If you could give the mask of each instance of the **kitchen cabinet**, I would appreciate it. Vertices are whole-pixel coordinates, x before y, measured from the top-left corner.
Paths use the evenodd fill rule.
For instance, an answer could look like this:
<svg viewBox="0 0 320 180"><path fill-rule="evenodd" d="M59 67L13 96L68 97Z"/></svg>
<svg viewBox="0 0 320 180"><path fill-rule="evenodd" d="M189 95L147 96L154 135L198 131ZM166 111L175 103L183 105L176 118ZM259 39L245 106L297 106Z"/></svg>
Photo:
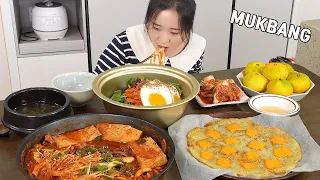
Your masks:
<svg viewBox="0 0 320 180"><path fill-rule="evenodd" d="M115 1L109 0L93 0L88 2L90 36L91 55L92 67L94 70L100 55L113 38L117 34L123 31L128 27L143 23L149 0L119 0ZM201 0L196 0L197 6L194 28L194 32L206 38L207 44L203 63L204 71L222 70L227 68L228 58L228 49L229 43L230 25L229 21L231 12L232 0L217 0L213 1ZM102 7L103 7L103 10L96 10Z"/></svg>
<svg viewBox="0 0 320 180"><path fill-rule="evenodd" d="M3 22L3 31L0 27L1 36L4 32L5 42L5 48L2 47L2 40L0 35L0 78L1 82L9 79L11 83L10 91L17 91L21 89L40 86L47 87L51 87L51 80L59 74L72 71L81 71L88 72L87 34L85 0L70 0L66 1L60 0L56 0L66 6L69 19L70 29L69 28L70 39L67 34L62 40L38 41L32 41L30 42L20 41L21 32L31 27L31 22L29 18L29 8L33 7L37 0L0 0L1 13ZM0 99L5 88L1 87L0 92ZM6 53L2 53L5 49Z"/></svg>
<svg viewBox="0 0 320 180"><path fill-rule="evenodd" d="M231 68L243 67L248 63L252 61L261 61L266 63L273 57L286 55L286 51L288 39L282 36L283 35L278 36L274 34L269 34L265 32L261 32L260 30L254 30L254 28L248 28L244 26L241 26L234 24L232 44L231 63ZM274 19L278 22L279 27L283 21L290 24L291 19L291 15L293 0L280 0L282 1L274 0L263 1L249 0L236 0L235 9L239 12L243 11L260 16Z"/></svg>
<svg viewBox="0 0 320 180"><path fill-rule="evenodd" d="M55 55L47 56L42 56L22 58L18 58L19 73L20 75L21 89L32 87L52 87L51 82L54 77L60 74L68 72L88 72L88 60L87 53L78 53L76 54Z"/></svg>
<svg viewBox="0 0 320 180"><path fill-rule="evenodd" d="M10 76L8 63L7 58L7 54L5 40L4 36L3 25L1 9L2 8L0 4L0 82L1 86L0 91L0 101L5 99L12 91L11 82Z"/></svg>

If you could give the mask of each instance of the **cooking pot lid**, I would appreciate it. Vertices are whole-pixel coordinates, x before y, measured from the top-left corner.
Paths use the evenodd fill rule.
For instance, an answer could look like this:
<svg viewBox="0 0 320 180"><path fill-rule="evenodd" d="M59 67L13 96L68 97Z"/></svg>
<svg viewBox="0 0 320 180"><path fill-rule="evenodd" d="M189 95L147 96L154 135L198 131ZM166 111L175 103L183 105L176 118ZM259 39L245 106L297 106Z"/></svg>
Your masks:
<svg viewBox="0 0 320 180"><path fill-rule="evenodd" d="M52 2L48 1L50 2L40 2L35 4L35 6L43 8L54 8L62 6L62 4L58 2Z"/></svg>

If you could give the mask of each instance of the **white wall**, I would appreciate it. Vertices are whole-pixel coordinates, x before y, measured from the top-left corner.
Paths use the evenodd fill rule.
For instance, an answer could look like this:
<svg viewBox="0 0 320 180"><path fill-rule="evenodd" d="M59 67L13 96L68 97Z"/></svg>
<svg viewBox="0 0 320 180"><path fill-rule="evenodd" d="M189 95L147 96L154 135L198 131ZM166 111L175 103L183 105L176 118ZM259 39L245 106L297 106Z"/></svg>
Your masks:
<svg viewBox="0 0 320 180"><path fill-rule="evenodd" d="M295 0L294 8L292 16L292 24L299 25L300 27L300 24L302 21L315 19L320 19L320 13L319 9L320 5L320 0ZM287 57L295 57L296 53L297 45L297 40L290 39L288 44Z"/></svg>

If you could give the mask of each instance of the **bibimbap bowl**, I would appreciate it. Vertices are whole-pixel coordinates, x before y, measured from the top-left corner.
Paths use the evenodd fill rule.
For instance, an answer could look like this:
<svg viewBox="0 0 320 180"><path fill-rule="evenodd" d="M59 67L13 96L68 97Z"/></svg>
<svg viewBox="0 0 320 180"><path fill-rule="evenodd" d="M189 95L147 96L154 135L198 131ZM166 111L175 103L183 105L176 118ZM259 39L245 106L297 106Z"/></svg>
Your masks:
<svg viewBox="0 0 320 180"><path fill-rule="evenodd" d="M181 70L175 68L149 64L140 64L136 65L130 65L122 66L110 69L98 75L94 80L92 84L94 93L100 98L102 99L106 110L109 113L124 115L140 118L146 120L163 128L166 128L178 120L183 114L188 104L197 94L199 92L200 86L196 78L189 74ZM155 80L155 79L167 84L170 83L178 84L182 91L180 101L158 106L139 106L125 103L114 100L116 98L110 98L114 96L116 91L125 91L128 87L128 82L136 78Z"/></svg>

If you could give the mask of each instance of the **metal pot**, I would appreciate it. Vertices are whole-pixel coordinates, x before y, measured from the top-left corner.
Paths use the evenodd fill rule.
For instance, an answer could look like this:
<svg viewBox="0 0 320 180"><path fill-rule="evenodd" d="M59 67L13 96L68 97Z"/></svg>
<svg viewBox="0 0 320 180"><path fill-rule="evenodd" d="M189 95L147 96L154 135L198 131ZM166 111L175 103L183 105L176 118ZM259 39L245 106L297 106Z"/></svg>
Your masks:
<svg viewBox="0 0 320 180"><path fill-rule="evenodd" d="M92 84L93 91L98 97L102 99L106 110L109 113L125 115L143 119L153 123L163 128L166 128L178 120L183 114L189 102L196 96L200 89L200 85L196 78L185 72L175 68L149 64L140 64L138 65L130 65L122 66L110 69L98 75L94 80ZM182 87L182 100L178 102L162 106L138 106L116 102L110 98L116 90L123 90L127 88L126 84L130 78L134 78L135 77L141 77L158 79L165 83L170 82L180 83Z"/></svg>
<svg viewBox="0 0 320 180"><path fill-rule="evenodd" d="M55 88L39 87L34 88L29 88L20 90L15 92L11 94L5 99L4 104L4 113L3 117L2 122L6 127L15 132L21 135L25 135L30 133L39 127L50 122L72 115L73 115L73 111L70 105L70 100L69 96L65 93ZM42 102L58 104L62 107L52 112L44 114L34 115L30 115L17 112L14 109L24 104L34 102Z"/></svg>
<svg viewBox="0 0 320 180"><path fill-rule="evenodd" d="M37 130L25 137L18 147L16 154L16 161L19 168L22 173L29 179L31 179L24 168L25 166L25 158L28 152L34 145L43 141L45 135L48 133L52 135L55 135L74 130L80 129L90 125L95 125L104 122L122 124L129 125L133 127L142 131L144 136L148 136L154 139L154 140L161 148L161 141L165 140L166 144L166 153L168 160L168 162L163 171L152 179L161 179L166 171L170 168L174 160L175 150L174 144L171 138L166 131L146 121L136 118L118 115L108 114L85 114L81 115L73 116L55 121L39 128Z"/></svg>

